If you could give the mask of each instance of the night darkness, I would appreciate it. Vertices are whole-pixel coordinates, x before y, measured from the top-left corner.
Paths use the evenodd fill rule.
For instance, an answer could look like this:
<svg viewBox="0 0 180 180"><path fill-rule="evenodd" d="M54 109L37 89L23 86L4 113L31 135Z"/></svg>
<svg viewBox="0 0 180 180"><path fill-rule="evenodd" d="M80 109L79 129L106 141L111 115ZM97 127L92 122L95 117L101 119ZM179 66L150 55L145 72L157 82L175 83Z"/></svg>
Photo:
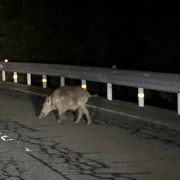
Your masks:
<svg viewBox="0 0 180 180"><path fill-rule="evenodd" d="M7 58L13 61L67 64L106 67L111 67L115 63L119 69L128 69L145 70L163 72L179 73L180 65L180 42L179 38L180 26L180 15L179 17L180 3L177 1L172 1L167 4L164 1L162 5L156 1L148 1L144 2L144 6L130 2L119 4L114 2L100 1L88 1L79 3L76 1L70 3L66 1L62 2L45 0L0 0L0 59Z"/></svg>
<svg viewBox="0 0 180 180"><path fill-rule="evenodd" d="M65 64L85 65L94 66L111 67L115 64L120 68L136 69L143 68L142 63L143 59L142 38L141 32L143 27L141 19L135 13L134 7L129 8L129 4L119 4L114 2L98 1L87 1L82 3L74 2L70 3L66 1L62 2L45 0L32 1L34 0L0 0L0 53L1 59L8 58L12 61L26 61Z"/></svg>

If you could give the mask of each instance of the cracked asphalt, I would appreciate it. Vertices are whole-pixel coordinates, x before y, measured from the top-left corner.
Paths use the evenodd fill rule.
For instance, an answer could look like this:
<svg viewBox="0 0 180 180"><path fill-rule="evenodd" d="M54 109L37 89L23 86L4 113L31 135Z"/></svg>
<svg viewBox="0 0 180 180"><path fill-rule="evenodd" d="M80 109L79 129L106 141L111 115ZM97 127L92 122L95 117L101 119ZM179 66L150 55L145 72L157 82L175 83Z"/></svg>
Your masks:
<svg viewBox="0 0 180 180"><path fill-rule="evenodd" d="M0 89L0 176L0 180L90 180L179 180L180 174L179 168L180 166L180 147L178 141L172 142L162 141L154 137L152 129L148 135L144 132L139 133L139 129L133 132L130 128L124 128L123 123L118 126L114 126L104 123L98 123L90 126L86 126L84 121L77 125L73 123L73 113L66 113L67 118L61 124L57 124L55 119L56 117L54 113L42 120L37 119L37 115L40 110L43 98L15 91ZM96 113L89 111L95 123L96 121ZM178 133L175 138L179 140ZM124 116L119 118L125 118Z"/></svg>

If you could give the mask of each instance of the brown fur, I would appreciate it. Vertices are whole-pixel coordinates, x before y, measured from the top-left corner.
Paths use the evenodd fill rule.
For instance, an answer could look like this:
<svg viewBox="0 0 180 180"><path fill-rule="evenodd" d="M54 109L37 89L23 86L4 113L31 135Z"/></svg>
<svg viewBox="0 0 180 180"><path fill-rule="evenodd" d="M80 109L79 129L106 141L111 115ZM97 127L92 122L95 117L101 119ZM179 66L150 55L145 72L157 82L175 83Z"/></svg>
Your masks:
<svg viewBox="0 0 180 180"><path fill-rule="evenodd" d="M46 99L46 100L43 105L39 118L42 118L46 116L53 110L57 110L58 112L59 117L57 121L57 122L61 122L63 118L63 114L68 110L74 110L72 111L78 110L78 116L75 122L75 123L79 123L84 113L87 119L87 124L89 125L91 122L91 118L90 118L88 109L86 108L86 104L88 100L91 96L88 91L78 86L63 86L65 87L60 87L53 92L52 95L48 96Z"/></svg>

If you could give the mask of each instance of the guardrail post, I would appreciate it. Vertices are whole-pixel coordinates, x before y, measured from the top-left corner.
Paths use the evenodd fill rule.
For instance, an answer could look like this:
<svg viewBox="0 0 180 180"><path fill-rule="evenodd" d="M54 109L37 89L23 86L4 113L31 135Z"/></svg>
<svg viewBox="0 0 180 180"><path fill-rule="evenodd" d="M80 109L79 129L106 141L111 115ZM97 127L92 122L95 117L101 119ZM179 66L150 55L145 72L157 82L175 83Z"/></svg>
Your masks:
<svg viewBox="0 0 180 180"><path fill-rule="evenodd" d="M42 82L43 86L42 84L43 88L47 88L47 76L46 75L42 75Z"/></svg>
<svg viewBox="0 0 180 180"><path fill-rule="evenodd" d="M31 85L31 74L29 73L27 73L27 85Z"/></svg>
<svg viewBox="0 0 180 180"><path fill-rule="evenodd" d="M14 83L17 83L18 81L18 77L17 72L14 72L13 75Z"/></svg>
<svg viewBox="0 0 180 180"><path fill-rule="evenodd" d="M4 71L2 71L2 81L6 81L6 72Z"/></svg>
<svg viewBox="0 0 180 180"><path fill-rule="evenodd" d="M107 98L108 100L112 100L112 84L111 83L107 83Z"/></svg>
<svg viewBox="0 0 180 180"><path fill-rule="evenodd" d="M81 80L81 86L83 89L87 89L87 87L86 80Z"/></svg>
<svg viewBox="0 0 180 180"><path fill-rule="evenodd" d="M144 107L144 89L142 88L138 88L138 106L140 107Z"/></svg>
<svg viewBox="0 0 180 180"><path fill-rule="evenodd" d="M60 77L60 85L61 87L65 86L65 77Z"/></svg>
<svg viewBox="0 0 180 180"><path fill-rule="evenodd" d="M178 93L177 96L177 107L178 115L180 115L180 93Z"/></svg>

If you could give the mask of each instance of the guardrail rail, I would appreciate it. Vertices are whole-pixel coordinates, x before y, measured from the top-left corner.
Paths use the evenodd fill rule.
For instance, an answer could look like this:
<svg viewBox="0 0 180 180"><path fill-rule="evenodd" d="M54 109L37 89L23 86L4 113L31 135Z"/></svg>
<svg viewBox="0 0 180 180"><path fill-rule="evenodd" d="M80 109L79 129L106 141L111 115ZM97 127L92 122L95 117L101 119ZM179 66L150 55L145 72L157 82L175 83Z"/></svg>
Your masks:
<svg viewBox="0 0 180 180"><path fill-rule="evenodd" d="M6 81L6 72L13 72L14 83L18 83L18 73L23 73L27 74L27 85L31 85L31 74L38 75L42 75L42 87L47 89L47 76L51 76L60 77L60 86L65 86L65 78L77 79L81 80L82 86L84 88L86 88L86 81L91 81L105 83L107 84L107 99L112 101L113 97L112 95L113 91L112 86L113 84L117 85L133 87L137 88L138 104L140 107L144 107L144 89L148 89L152 90L163 91L177 94L177 111L179 115L180 113L180 74L161 73L153 72L124 70L107 68L102 68L82 66L63 65L57 64L51 64L31 63L9 62L3 62L0 64L0 68L2 72L2 81Z"/></svg>

